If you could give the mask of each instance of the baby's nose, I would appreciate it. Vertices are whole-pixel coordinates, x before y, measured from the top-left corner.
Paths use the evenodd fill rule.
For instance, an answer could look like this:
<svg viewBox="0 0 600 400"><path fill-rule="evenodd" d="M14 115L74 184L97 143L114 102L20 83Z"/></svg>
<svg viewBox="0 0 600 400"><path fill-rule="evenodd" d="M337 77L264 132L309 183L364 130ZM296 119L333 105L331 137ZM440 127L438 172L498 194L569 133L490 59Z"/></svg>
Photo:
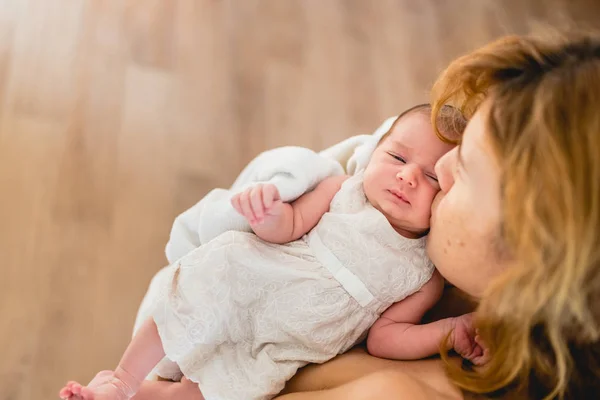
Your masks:
<svg viewBox="0 0 600 400"><path fill-rule="evenodd" d="M417 184L418 180L419 169L415 166L406 165L397 173L397 179L414 188Z"/></svg>

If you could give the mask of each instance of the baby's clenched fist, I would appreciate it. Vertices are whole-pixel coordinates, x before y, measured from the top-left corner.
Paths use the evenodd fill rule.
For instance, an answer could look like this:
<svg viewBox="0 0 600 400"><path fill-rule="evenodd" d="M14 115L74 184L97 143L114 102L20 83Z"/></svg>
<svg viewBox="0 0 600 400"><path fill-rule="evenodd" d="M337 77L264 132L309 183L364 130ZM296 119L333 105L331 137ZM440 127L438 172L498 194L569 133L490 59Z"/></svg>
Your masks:
<svg viewBox="0 0 600 400"><path fill-rule="evenodd" d="M255 225L263 223L271 217L281 215L282 203L279 192L276 186L272 184L259 184L237 194L231 199L231 203L235 210L246 218L250 225Z"/></svg>

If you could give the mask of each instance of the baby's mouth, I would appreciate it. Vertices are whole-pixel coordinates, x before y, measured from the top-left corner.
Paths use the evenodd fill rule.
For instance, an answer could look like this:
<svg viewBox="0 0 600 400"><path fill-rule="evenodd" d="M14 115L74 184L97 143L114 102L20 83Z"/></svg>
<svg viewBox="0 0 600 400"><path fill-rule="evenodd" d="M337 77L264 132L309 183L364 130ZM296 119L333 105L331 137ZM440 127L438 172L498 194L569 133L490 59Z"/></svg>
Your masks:
<svg viewBox="0 0 600 400"><path fill-rule="evenodd" d="M403 202L410 205L411 204L407 197L399 191L395 190L390 190L390 193L399 199Z"/></svg>

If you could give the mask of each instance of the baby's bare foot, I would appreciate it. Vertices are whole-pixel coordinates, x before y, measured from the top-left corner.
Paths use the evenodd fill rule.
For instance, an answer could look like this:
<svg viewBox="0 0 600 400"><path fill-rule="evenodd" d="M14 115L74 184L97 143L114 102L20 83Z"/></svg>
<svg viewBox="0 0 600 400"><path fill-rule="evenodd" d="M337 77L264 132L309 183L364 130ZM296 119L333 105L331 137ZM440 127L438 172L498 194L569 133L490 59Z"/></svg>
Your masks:
<svg viewBox="0 0 600 400"><path fill-rule="evenodd" d="M100 371L95 377L85 388L76 382L68 382L66 386L59 393L61 399L76 400L129 400L136 392L121 380L115 376L114 371Z"/></svg>
<svg viewBox="0 0 600 400"><path fill-rule="evenodd" d="M59 393L60 398L63 399L77 400L82 399L82 385L77 382L73 381L69 381L61 390Z"/></svg>

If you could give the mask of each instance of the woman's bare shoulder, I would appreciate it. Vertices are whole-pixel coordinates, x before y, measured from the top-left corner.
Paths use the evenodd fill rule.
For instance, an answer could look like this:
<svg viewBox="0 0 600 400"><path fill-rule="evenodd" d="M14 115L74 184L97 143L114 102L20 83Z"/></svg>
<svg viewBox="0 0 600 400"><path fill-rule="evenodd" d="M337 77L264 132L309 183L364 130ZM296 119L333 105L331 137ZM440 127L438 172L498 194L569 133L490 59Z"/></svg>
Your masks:
<svg viewBox="0 0 600 400"><path fill-rule="evenodd" d="M289 393L277 398L283 400L378 400L382 399L391 400L402 400L406 399L417 400L463 400L462 396L458 395L452 391L445 393L439 390L425 381L398 370L390 369L373 372L332 388L312 391Z"/></svg>
<svg viewBox="0 0 600 400"><path fill-rule="evenodd" d="M287 383L285 393L293 393L326 390L350 390L355 387L372 393L381 391L387 395L381 398L394 398L394 394L405 395L409 389L415 392L414 397L403 397L405 398L444 399L462 399L460 392L449 380L446 375L441 360L433 359L414 361L396 361L383 359L371 356L360 346L343 355L339 356L324 364L308 366L301 370Z"/></svg>
<svg viewBox="0 0 600 400"><path fill-rule="evenodd" d="M373 391L375 387L380 397L373 396L373 398L386 399L394 400L393 399L434 400L463 400L463 396L456 390L452 390L445 392L425 380L419 379L403 371L390 369L376 372L367 376L362 384L364 390Z"/></svg>

